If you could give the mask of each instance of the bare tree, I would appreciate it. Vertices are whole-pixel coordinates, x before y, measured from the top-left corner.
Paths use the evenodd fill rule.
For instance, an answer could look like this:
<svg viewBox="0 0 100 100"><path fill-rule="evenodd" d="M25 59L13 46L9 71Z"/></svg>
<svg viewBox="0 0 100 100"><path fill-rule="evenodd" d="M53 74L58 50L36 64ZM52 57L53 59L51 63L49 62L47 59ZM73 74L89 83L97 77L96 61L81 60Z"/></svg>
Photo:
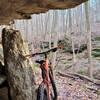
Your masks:
<svg viewBox="0 0 100 100"><path fill-rule="evenodd" d="M93 78L93 72L92 59L91 53L92 49L91 42L91 30L90 25L90 21L89 17L90 19L89 14L89 6L87 1L85 4L85 12L86 22L86 26L87 40L87 44L88 58L88 65L89 63L88 69L88 73L91 78Z"/></svg>
<svg viewBox="0 0 100 100"><path fill-rule="evenodd" d="M73 25L72 20L72 13L70 8L68 14L69 12L69 34L71 38L72 46L73 56L72 69L74 73L75 71L75 67L76 57L75 52L74 39L73 35L74 33L73 34L72 23Z"/></svg>

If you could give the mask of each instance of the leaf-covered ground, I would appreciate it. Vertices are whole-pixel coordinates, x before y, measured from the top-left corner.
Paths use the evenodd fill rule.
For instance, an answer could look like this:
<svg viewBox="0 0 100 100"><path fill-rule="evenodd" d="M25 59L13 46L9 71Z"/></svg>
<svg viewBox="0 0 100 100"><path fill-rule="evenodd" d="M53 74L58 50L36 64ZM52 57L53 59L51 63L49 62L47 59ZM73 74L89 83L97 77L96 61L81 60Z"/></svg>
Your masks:
<svg viewBox="0 0 100 100"><path fill-rule="evenodd" d="M61 76L57 74L55 74L55 81L57 86L58 96L58 100L100 100L100 86L96 86L93 84L89 82L84 81L80 79L73 80L72 78L64 77ZM72 64L72 56L71 54L59 53L56 55L58 56L57 58L58 60L56 61L58 61L57 66L55 70L55 72L59 72L60 71L66 73L71 71L71 67L70 69L67 69L69 65L70 67ZM88 62L87 62L88 60L84 57L85 55L84 51L83 53L79 54L77 58L77 62L75 66L76 70L77 68L82 74L82 72L85 68L86 70L88 66ZM99 71L98 69L100 69L99 64L100 66L100 64L99 60L94 60L93 58L93 63L95 70ZM38 69L39 74L36 76L40 76L42 75L40 73ZM41 77L39 77L38 81L42 80L41 79ZM97 71L94 71L94 72L95 73ZM60 57L61 60L59 60ZM98 76L99 78L99 73ZM40 82L39 83L40 85Z"/></svg>
<svg viewBox="0 0 100 100"><path fill-rule="evenodd" d="M80 79L73 80L73 79L67 77L63 77L57 74L56 76L55 74L55 82L57 87L58 95L58 100L100 100L100 96L99 96L100 94L96 93L94 90L87 89L90 88L96 89L99 87L94 86L92 83L86 82ZM41 74L38 70L39 74L38 72L37 84L39 85L40 84L42 80L41 79Z"/></svg>
<svg viewBox="0 0 100 100"><path fill-rule="evenodd" d="M58 75L57 77L56 75L56 82L58 93L58 100L100 100L100 98L99 93L97 96L97 93L94 93L95 91L90 90L86 87L91 87L91 84L88 83L88 84L84 82L84 81L79 79L75 80L69 79L71 78L63 77L62 77ZM96 88L95 86L94 88Z"/></svg>

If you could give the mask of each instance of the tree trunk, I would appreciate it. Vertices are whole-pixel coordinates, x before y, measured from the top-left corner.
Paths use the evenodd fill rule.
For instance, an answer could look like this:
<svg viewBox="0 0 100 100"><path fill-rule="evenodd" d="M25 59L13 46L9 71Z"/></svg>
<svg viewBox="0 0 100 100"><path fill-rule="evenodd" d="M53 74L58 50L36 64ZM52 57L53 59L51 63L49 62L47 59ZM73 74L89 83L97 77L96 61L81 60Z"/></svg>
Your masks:
<svg viewBox="0 0 100 100"><path fill-rule="evenodd" d="M72 35L71 37L72 45L73 57L73 64L72 65L73 69L72 67L73 72L76 72L75 64L76 62L76 57L75 52L74 39Z"/></svg>
<svg viewBox="0 0 100 100"><path fill-rule="evenodd" d="M35 91L34 80L34 76L31 64L31 62L23 56L29 52L25 49L27 49L27 47L25 47L23 40L21 36L20 32L12 29L3 29L2 34L2 41L4 56L4 63L6 67L6 69L7 81L8 81L11 92L11 94L12 100L35 100Z"/></svg>
<svg viewBox="0 0 100 100"><path fill-rule="evenodd" d="M54 68L56 65L57 52L55 52L54 51L52 60L52 64L53 70ZM57 47L57 39L58 41L57 36L54 41L54 47Z"/></svg>
<svg viewBox="0 0 100 100"><path fill-rule="evenodd" d="M73 57L72 67L72 71L75 72L76 72L75 68L76 70L75 66L76 60L76 56L74 50L75 52L74 44L73 31L72 26L73 28L72 23L73 25L72 20L72 15L71 17L72 12L70 8L69 11L69 33L72 44Z"/></svg>
<svg viewBox="0 0 100 100"><path fill-rule="evenodd" d="M85 5L85 13L86 21L86 25L87 39L87 44L88 58L88 64L89 64L88 68L88 72L90 77L93 78L93 72L92 59L92 55L91 57L92 51L91 38L91 33L90 22L89 15L88 2L86 2Z"/></svg>

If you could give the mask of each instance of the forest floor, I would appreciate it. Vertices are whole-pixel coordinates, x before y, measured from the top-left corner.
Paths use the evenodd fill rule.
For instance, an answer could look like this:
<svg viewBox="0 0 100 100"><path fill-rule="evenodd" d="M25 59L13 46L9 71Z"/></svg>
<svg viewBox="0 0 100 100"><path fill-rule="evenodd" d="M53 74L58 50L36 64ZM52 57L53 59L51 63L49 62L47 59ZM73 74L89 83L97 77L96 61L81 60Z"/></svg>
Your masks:
<svg viewBox="0 0 100 100"><path fill-rule="evenodd" d="M68 67L72 65L72 55L70 54L64 54L64 53L62 54L58 53L60 54L56 56L59 56L57 57L58 63L56 68L54 72L55 80L57 88L58 94L58 100L100 100L100 85L98 86L90 82L82 80L83 79L78 78L74 79L69 77L63 77L59 74L56 72L60 72L59 71L65 74L68 72L70 72L72 69ZM87 67L87 63L88 63L86 58L85 57L85 53L82 53L78 55L77 58L76 69L78 69L80 72L80 74L85 74L85 72L86 71L88 66ZM98 60L94 59L93 62L93 66L94 64L95 70L96 70L100 69L100 67L98 67L100 64L100 62ZM38 75L39 77L40 75L40 79L38 79L38 82L40 81L41 77L39 69L37 72L39 72ZM99 78L100 72L98 75L99 79L100 77ZM59 59L60 57L60 61ZM85 69L85 71L83 70ZM39 84L41 83L39 83L37 83ZM83 59L80 59L81 58Z"/></svg>
<svg viewBox="0 0 100 100"><path fill-rule="evenodd" d="M89 83L84 83L86 82L80 79L74 80L70 78L66 77L64 77L57 75L56 78L56 82L58 93L58 100L100 100L100 93L96 93L94 92L96 91L92 90L92 88L96 88L95 89L98 88L94 85ZM89 89L90 87L91 89Z"/></svg>
<svg viewBox="0 0 100 100"><path fill-rule="evenodd" d="M58 74L55 74L55 81L57 89L58 95L58 99L56 100L100 100L100 88L99 88L100 86L97 86L89 82L83 81L85 80L78 79L78 78L74 80L74 79L67 77L63 77ZM42 76L38 77L38 79L36 83L39 85L40 84L42 80L41 81L41 77Z"/></svg>
<svg viewBox="0 0 100 100"><path fill-rule="evenodd" d="M55 78L56 79L56 83L58 91L58 100L100 100L100 85L98 86L97 86L92 83L82 80L79 78L74 80L71 78L67 77L63 77L58 74L57 74ZM67 72L71 72L72 71L72 67L68 67L71 66L72 66L72 56L71 54L59 53L58 58L60 57L61 60L59 60L58 68L56 68L58 72L59 71L66 74ZM88 68L88 63L86 51L83 52L83 53L76 55L76 58L77 62L74 66L77 72L79 72L79 74L81 74L85 75L86 74L87 66ZM97 76L100 80L100 61L95 59L94 57L93 60L93 64L94 70L94 74L95 74L97 70L99 72L96 74L96 78Z"/></svg>

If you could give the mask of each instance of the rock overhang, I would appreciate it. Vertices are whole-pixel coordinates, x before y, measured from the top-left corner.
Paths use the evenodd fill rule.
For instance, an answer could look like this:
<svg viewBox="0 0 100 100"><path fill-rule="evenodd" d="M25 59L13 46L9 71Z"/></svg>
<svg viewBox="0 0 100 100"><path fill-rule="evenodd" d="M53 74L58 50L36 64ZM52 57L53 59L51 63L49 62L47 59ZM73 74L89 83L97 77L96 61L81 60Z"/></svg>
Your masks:
<svg viewBox="0 0 100 100"><path fill-rule="evenodd" d="M80 4L87 1L88 0L0 0L0 24L7 24L11 21L15 19L29 19L31 18L30 15L35 14L44 13L51 9L66 9L75 7Z"/></svg>

